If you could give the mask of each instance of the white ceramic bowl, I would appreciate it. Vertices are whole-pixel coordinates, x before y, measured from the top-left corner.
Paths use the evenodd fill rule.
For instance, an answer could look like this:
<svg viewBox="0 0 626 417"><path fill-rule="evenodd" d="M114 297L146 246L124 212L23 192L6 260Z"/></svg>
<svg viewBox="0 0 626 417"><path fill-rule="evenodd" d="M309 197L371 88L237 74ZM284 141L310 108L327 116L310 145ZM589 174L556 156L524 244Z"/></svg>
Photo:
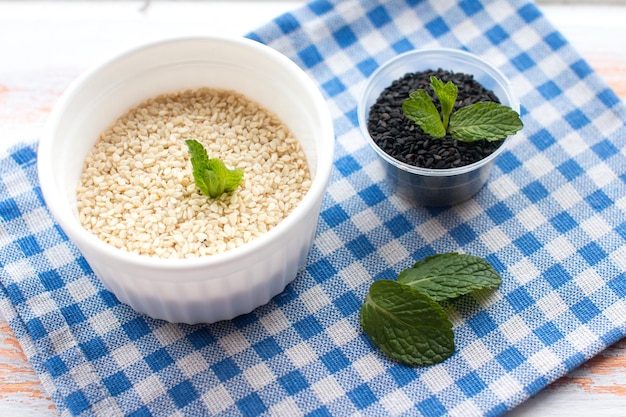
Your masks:
<svg viewBox="0 0 626 417"><path fill-rule="evenodd" d="M486 88L493 91L502 104L506 105L519 113L520 105L509 81L498 69L476 55L460 50L444 48L436 48L410 51L399 55L380 66L369 78L358 104L357 115L361 131L379 157L385 170L386 179L392 190L403 197L420 205L429 206L450 206L468 199L478 192L485 184L490 174L494 162L505 149L509 138L494 152L482 160L466 166L447 169L429 169L417 167L398 161L378 147L369 134L367 124L370 108L375 103L381 92L393 82L406 74L430 69L434 70L441 69L459 73L473 74L475 80Z"/></svg>
<svg viewBox="0 0 626 417"><path fill-rule="evenodd" d="M44 129L38 151L38 170L42 192L48 208L63 230L80 251L106 288L137 311L156 318L185 323L209 323L236 317L266 303L292 281L305 260L315 234L321 202L327 186L333 163L334 139L332 120L325 100L313 81L294 63L278 52L262 44L242 38L195 37L164 40L137 47L108 60L85 74L71 85L55 106ZM171 260L132 254L107 244L82 227L77 217L76 190L85 157L103 131L128 109L160 94L204 86L236 90L276 113L297 137L306 155L313 179L310 190L290 215L267 233L247 244L220 254L199 258Z"/></svg>

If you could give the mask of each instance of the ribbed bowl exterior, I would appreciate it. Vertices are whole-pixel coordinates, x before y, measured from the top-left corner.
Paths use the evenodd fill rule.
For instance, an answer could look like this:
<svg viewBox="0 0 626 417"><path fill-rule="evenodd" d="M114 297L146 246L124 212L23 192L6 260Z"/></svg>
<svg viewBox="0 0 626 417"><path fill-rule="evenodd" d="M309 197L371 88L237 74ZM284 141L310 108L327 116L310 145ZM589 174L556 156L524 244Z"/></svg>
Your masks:
<svg viewBox="0 0 626 417"><path fill-rule="evenodd" d="M120 301L129 305L139 312L160 319L172 322L193 323L213 322L230 319L250 312L256 308L267 303L270 299L284 290L285 286L293 280L304 263L313 241L316 229L319 207L312 207L306 216L300 228L292 230L274 244L262 246L252 259L241 260L235 259L218 270L208 273L205 268L201 267L185 271L181 280L172 279L177 273L182 275L180 271L164 269L158 266L151 268L143 266L139 269L134 263L120 263L112 264L101 261L100 254L84 252L85 257L107 289L116 295Z"/></svg>

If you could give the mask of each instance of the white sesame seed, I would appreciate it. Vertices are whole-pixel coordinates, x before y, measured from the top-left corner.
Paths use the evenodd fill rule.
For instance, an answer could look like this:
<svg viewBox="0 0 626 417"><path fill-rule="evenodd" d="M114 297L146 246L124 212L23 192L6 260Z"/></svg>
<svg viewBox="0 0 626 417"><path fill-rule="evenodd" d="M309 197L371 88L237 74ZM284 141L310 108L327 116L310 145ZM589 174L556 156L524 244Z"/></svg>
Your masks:
<svg viewBox="0 0 626 417"><path fill-rule="evenodd" d="M129 252L166 258L184 258L212 255L243 245L271 229L289 214L310 188L311 180L306 159L296 138L278 117L243 95L232 91L203 88L155 97L128 111L103 133L86 159L77 195L79 218L84 227L108 243ZM238 189L214 199L202 195L195 185L185 139L199 140L207 149L210 157L220 158L228 167L236 167L244 171L244 181Z"/></svg>

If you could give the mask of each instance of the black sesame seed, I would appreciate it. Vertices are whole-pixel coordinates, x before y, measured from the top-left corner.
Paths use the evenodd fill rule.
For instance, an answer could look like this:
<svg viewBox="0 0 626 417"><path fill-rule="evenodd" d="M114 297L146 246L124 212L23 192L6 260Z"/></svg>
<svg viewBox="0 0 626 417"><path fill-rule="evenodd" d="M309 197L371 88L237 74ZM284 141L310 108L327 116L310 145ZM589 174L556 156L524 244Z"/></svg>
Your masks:
<svg viewBox="0 0 626 417"><path fill-rule="evenodd" d="M469 165L488 156L501 146L503 140L490 142L481 140L469 143L455 141L448 135L440 139L431 138L415 123L406 118L402 110L402 103L412 91L423 89L430 93L435 106L439 107L439 102L430 85L430 77L434 76L445 82L452 81L459 89L453 112L461 107L481 101L500 102L493 92L485 88L470 75L438 69L405 74L404 76L392 82L379 96L376 102L371 106L367 126L372 139L383 151L398 160L418 167L444 169Z"/></svg>

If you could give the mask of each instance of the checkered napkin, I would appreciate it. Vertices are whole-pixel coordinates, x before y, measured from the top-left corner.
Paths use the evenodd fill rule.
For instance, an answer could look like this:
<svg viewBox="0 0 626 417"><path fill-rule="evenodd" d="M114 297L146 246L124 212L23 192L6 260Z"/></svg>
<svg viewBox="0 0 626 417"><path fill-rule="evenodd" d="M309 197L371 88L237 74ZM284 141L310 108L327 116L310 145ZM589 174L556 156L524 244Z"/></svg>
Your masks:
<svg viewBox="0 0 626 417"><path fill-rule="evenodd" d="M199 416L210 415L345 416L350 415L499 416L626 334L626 202L625 109L621 102L532 3L525 1L316 1L280 17L250 35L291 57L318 83L333 114L338 139L334 171L323 204L316 239L305 267L283 293L248 315L211 325L177 325L139 315L107 292L46 210L36 177L36 147L21 145L2 157L0 191L0 307L62 415ZM392 194L384 181L382 169L357 128L355 107L366 78L383 62L409 49L438 46L466 49L486 58L509 77L522 102L524 129L498 161L487 186L470 201L445 210L416 207ZM454 323L457 351L451 358L435 366L412 368L390 361L372 345L359 326L359 309L373 280L390 279L426 255L457 250L486 258L501 272L503 283L497 291L462 297L446 306Z"/></svg>

